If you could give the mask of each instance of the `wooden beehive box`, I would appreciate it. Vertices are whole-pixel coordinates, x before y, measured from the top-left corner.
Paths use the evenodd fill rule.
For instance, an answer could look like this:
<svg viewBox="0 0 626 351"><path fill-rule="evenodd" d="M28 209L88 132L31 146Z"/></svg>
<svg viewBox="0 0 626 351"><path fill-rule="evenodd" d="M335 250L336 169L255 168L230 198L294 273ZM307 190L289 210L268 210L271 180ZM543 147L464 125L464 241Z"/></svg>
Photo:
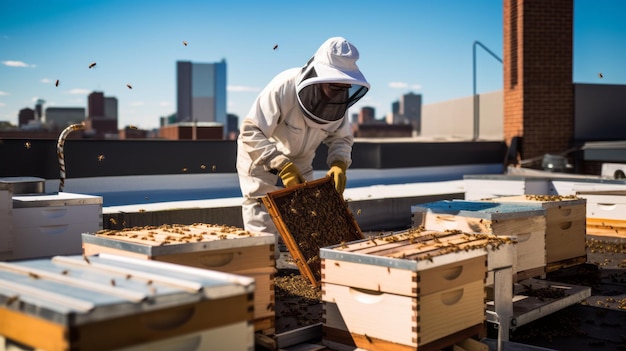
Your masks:
<svg viewBox="0 0 626 351"><path fill-rule="evenodd" d="M545 210L546 226L545 240L546 248L546 270L550 271L581 263L586 262L586 200L575 196L543 195L523 195L519 196L509 196L493 198L487 201L503 203L513 203L539 207Z"/></svg>
<svg viewBox="0 0 626 351"><path fill-rule="evenodd" d="M56 256L52 258L0 263L0 337L39 350L117 350L162 341L167 342L187 335L208 332L217 343L221 335L211 334L212 331L234 328L244 333L239 338L253 341L252 314L254 279L247 277L166 263L113 255L102 254L97 256ZM240 340L233 340L233 345L240 345Z"/></svg>
<svg viewBox="0 0 626 351"><path fill-rule="evenodd" d="M512 203L498 203L494 202L457 200L449 201L439 201L411 206L413 226L433 230L457 230L467 233L476 233L507 237L513 239L516 243L513 264L513 270L519 280L544 274L546 264L545 237L546 225L545 210L541 208L533 208Z"/></svg>
<svg viewBox="0 0 626 351"><path fill-rule="evenodd" d="M329 177L324 178L269 193L262 199L270 215L301 273L316 287L320 286L321 276L321 270L319 254L320 248L365 238L362 233L347 205L340 194L336 191Z"/></svg>
<svg viewBox="0 0 626 351"><path fill-rule="evenodd" d="M105 253L165 262L247 276L255 279L254 310L255 330L263 330L274 327L275 320L274 305L274 278L275 268L274 245L274 235L263 233L252 233L236 227L211 224L193 224L191 225L169 225L129 228L122 230L104 230L94 233L83 233L82 237L84 254L90 255Z"/></svg>
<svg viewBox="0 0 626 351"><path fill-rule="evenodd" d="M344 346L368 350L439 350L463 339L481 333L485 316L485 280L487 269L487 251L495 251L511 243L511 239L455 232L425 231L415 228L399 233L384 235L320 249L322 261L322 298L324 307L323 341L330 349L340 349Z"/></svg>

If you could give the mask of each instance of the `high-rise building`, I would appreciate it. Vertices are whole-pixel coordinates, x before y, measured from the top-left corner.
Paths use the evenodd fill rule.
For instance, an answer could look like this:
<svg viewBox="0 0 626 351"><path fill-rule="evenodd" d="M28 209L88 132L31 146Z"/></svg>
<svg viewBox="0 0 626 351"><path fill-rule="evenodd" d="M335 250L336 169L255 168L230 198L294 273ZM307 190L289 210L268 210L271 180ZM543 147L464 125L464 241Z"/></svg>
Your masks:
<svg viewBox="0 0 626 351"><path fill-rule="evenodd" d="M372 107L365 106L364 108L363 106L359 112L358 121L359 124L367 124L372 123L375 119L375 109Z"/></svg>
<svg viewBox="0 0 626 351"><path fill-rule="evenodd" d="M227 120L226 103L227 99L226 92L226 60L220 62L212 63L194 63L187 61L177 61L177 122L214 122L221 123L225 128L227 125ZM224 128L225 133L228 129Z"/></svg>
<svg viewBox="0 0 626 351"><path fill-rule="evenodd" d="M100 139L115 137L118 133L118 126L117 99L113 97L105 97L103 92L92 92L88 97L88 112L87 119L85 123L87 136Z"/></svg>
<svg viewBox="0 0 626 351"><path fill-rule="evenodd" d="M28 108L24 108L19 111L18 120L19 123L18 126L21 127L29 124L30 122L35 120L35 111L32 109Z"/></svg>
<svg viewBox="0 0 626 351"><path fill-rule="evenodd" d="M413 125L413 130L419 135L421 132L421 120L422 98L421 94L408 93L401 96L400 100L399 109L399 113L409 124Z"/></svg>

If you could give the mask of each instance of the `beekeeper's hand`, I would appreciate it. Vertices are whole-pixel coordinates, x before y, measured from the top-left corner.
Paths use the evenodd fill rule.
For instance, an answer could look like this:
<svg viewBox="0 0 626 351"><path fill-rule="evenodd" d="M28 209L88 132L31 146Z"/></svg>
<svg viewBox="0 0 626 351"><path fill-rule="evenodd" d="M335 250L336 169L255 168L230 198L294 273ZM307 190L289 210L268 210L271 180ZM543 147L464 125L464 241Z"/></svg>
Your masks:
<svg viewBox="0 0 626 351"><path fill-rule="evenodd" d="M346 170L347 166L345 162L340 161L336 161L331 164L330 170L326 174L331 177L334 183L335 188L339 194L343 194L346 186L347 179L346 174Z"/></svg>
<svg viewBox="0 0 626 351"><path fill-rule="evenodd" d="M279 174L285 187L290 187L305 182L305 180L296 166L291 162L289 162L280 170Z"/></svg>

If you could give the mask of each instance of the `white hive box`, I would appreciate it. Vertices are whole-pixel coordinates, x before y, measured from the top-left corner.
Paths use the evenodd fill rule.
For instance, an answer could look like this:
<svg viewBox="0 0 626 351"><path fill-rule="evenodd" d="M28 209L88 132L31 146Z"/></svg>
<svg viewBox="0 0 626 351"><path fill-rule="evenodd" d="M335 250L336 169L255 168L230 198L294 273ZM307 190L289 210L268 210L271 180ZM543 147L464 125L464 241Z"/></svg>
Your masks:
<svg viewBox="0 0 626 351"><path fill-rule="evenodd" d="M505 244L506 240L486 235L472 235L411 229L407 231L319 249L322 262L322 297L324 308L323 343L331 349L355 348L370 350L420 350L435 347L444 348L468 337L482 333L485 316L485 279L487 268L486 256L488 251Z"/></svg>
<svg viewBox="0 0 626 351"><path fill-rule="evenodd" d="M97 256L56 256L50 259L25 260L13 263L0 263L0 337L32 348L50 351L61 350L116 350L137 347L156 342L175 343L177 339L199 333L207 333L218 343L231 342L224 350L253 350L253 330L251 325L254 282L252 278L171 264L105 254ZM224 335L212 332L231 328L246 332L229 341L221 339ZM231 345L241 345L243 339L248 347L236 348ZM245 323L249 327L241 328Z"/></svg>
<svg viewBox="0 0 626 351"><path fill-rule="evenodd" d="M264 330L274 327L275 318L274 305L274 278L275 268L274 245L274 235L265 233L252 233L236 227L211 224L193 224L191 225L170 225L128 228L123 230L104 230L94 233L83 233L82 237L85 254L109 253L137 258L174 263L187 266L247 276L255 279L254 314L255 330Z"/></svg>
<svg viewBox="0 0 626 351"><path fill-rule="evenodd" d="M514 248L513 271L516 275L517 280L545 274L546 258L545 239L546 223L545 210L541 208L534 208L511 203L497 203L493 202L457 200L451 201L444 200L430 203L415 205L411 207L413 226L433 230L447 231L455 230L467 233L478 233L510 238L516 242Z"/></svg>
<svg viewBox="0 0 626 351"><path fill-rule="evenodd" d="M0 260L12 260L48 257L56 255L78 254L82 252L81 232L94 232L102 229L102 197L89 195L60 192L49 194L34 194L12 195L12 231L10 235L12 244L10 252L0 253Z"/></svg>
<svg viewBox="0 0 626 351"><path fill-rule="evenodd" d="M538 207L546 210L546 256L547 272L571 265L586 262L586 199L573 196L542 195L522 195L493 198L488 201L504 203L512 203Z"/></svg>
<svg viewBox="0 0 626 351"><path fill-rule="evenodd" d="M612 190L614 191L593 191L581 192L576 195L587 199L587 209L586 213L587 219L586 225L588 234L622 241L626 241L626 191Z"/></svg>

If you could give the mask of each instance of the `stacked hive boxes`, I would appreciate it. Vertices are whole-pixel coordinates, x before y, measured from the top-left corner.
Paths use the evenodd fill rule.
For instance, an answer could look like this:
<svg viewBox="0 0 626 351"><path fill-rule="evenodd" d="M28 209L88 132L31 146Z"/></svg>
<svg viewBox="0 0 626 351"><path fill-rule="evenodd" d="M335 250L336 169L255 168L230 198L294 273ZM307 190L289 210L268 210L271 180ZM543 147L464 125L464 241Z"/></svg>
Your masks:
<svg viewBox="0 0 626 351"><path fill-rule="evenodd" d="M274 246L274 235L262 233L251 233L237 227L208 224L194 224L192 225L165 225L157 227L136 227L119 231L105 230L95 233L86 233L82 234L84 253L90 255L101 253L110 253L144 259L174 263L186 266L212 270L251 277L255 279L254 308L254 318L255 330L265 330L274 327L274 275L275 269Z"/></svg>
<svg viewBox="0 0 626 351"><path fill-rule="evenodd" d="M514 250L513 269L517 280L541 275L545 273L546 259L545 237L546 227L545 209L526 206L513 203L504 203L477 201L452 200L454 201L441 201L411 206L414 227L421 227L431 230L456 230L467 233L478 233L510 238L516 242Z"/></svg>
<svg viewBox="0 0 626 351"><path fill-rule="evenodd" d="M102 229L102 197L89 195L60 192L52 194L13 194L11 218L12 225L11 240L11 251L3 253L0 250L0 260L12 260L38 258L59 255L80 254L82 251L80 234L84 232L94 232Z"/></svg>
<svg viewBox="0 0 626 351"><path fill-rule="evenodd" d="M510 196L494 198L488 201L503 203L512 203L545 209L546 227L545 237L546 255L546 271L551 271L568 266L586 262L586 200L575 196L541 195L524 195L520 196Z"/></svg>
<svg viewBox="0 0 626 351"><path fill-rule="evenodd" d="M57 256L50 259L25 260L13 263L0 263L0 349L20 349L22 344L30 349L55 350L128 350L163 349L164 345L170 350L190 349L190 345L211 345L208 349L231 350L253 350L252 301L254 282L252 278L171 264L113 255L102 254L94 257L72 256Z"/></svg>
<svg viewBox="0 0 626 351"><path fill-rule="evenodd" d="M508 246L512 241L491 236L410 229L408 231L345 243L319 249L322 262L322 298L324 305L323 341L331 349L352 349L356 347L367 350L414 350L436 346L446 347L470 336L481 334L485 317L485 279L487 267L486 257L487 251L498 250L503 246Z"/></svg>

